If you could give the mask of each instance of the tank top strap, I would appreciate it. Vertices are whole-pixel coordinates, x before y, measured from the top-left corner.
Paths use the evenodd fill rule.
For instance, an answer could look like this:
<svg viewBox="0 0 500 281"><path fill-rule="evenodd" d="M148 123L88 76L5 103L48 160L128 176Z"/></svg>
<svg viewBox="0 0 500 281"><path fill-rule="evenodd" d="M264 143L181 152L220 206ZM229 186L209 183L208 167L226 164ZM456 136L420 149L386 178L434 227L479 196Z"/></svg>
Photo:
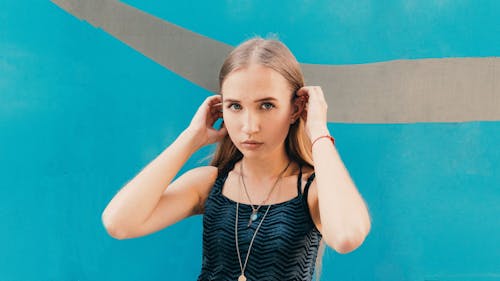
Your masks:
<svg viewBox="0 0 500 281"><path fill-rule="evenodd" d="M304 189L304 196L306 199L307 200L308 191L311 184L315 177L315 173L314 172L308 177L307 182Z"/></svg>
<svg viewBox="0 0 500 281"><path fill-rule="evenodd" d="M299 172L297 181L297 185L298 193L297 193L300 197L302 194L302 166L303 165L299 164Z"/></svg>
<svg viewBox="0 0 500 281"><path fill-rule="evenodd" d="M222 188L228 176L229 172L224 172L226 173L218 173L215 183L213 187L215 194L219 194L222 193Z"/></svg>

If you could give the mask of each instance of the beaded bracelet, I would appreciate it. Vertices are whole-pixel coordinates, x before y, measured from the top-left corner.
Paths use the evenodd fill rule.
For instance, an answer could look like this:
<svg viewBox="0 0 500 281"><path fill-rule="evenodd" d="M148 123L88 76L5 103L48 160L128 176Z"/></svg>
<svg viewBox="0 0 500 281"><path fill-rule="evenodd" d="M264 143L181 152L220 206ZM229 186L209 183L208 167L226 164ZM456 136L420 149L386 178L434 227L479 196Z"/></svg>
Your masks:
<svg viewBox="0 0 500 281"><path fill-rule="evenodd" d="M329 138L335 146L335 140L332 136L328 135L322 135L324 136L320 136L315 139L312 143L311 147L313 146L316 141L322 138Z"/></svg>

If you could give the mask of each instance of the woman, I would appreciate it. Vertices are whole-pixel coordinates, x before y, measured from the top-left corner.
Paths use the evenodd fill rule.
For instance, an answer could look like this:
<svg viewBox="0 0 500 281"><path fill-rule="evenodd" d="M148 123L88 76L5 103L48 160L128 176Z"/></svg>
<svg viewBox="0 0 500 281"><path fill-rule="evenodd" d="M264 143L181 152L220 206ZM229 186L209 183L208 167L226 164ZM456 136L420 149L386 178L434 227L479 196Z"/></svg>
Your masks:
<svg viewBox="0 0 500 281"><path fill-rule="evenodd" d="M187 129L164 151L116 194L103 213L103 222L110 235L120 240L142 236L158 231L192 215L203 214L203 261L199 280L312 280L316 261L320 262L323 242L340 253L348 253L361 245L370 230L370 220L367 208L337 152L327 126L327 106L321 88L316 86L305 86L299 63L285 45L277 40L253 38L236 47L225 60L219 75L220 95L209 96L199 108ZM171 183L173 178L191 155L200 148L210 143L218 143L217 149L210 165L189 170ZM224 118L220 129L214 129L213 125L220 118Z"/></svg>

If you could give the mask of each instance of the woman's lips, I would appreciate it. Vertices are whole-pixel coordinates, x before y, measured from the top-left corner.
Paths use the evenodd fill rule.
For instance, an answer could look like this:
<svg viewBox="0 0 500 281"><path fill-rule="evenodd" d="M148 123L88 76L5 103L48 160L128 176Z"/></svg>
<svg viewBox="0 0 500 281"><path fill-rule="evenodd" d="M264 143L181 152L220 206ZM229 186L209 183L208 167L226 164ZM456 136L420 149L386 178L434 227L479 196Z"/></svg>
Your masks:
<svg viewBox="0 0 500 281"><path fill-rule="evenodd" d="M263 143L256 142L250 141L245 141L247 142L243 142L242 145L244 148L251 149L256 149L260 147Z"/></svg>

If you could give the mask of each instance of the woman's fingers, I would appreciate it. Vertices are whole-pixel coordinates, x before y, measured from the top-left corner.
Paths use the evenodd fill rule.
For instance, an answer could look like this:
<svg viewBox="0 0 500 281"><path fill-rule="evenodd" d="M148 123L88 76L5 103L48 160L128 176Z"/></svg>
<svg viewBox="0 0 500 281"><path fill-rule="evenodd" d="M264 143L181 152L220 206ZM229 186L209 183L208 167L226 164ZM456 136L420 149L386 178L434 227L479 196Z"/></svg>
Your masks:
<svg viewBox="0 0 500 281"><path fill-rule="evenodd" d="M222 114L222 104L220 103L215 103L217 104L213 104L210 109L210 113L215 115L215 114L219 115Z"/></svg>
<svg viewBox="0 0 500 281"><path fill-rule="evenodd" d="M306 103L309 99L309 88L306 86L305 86L301 88L297 91L297 97L301 98L302 100L303 98Z"/></svg>
<svg viewBox="0 0 500 281"><path fill-rule="evenodd" d="M222 123L220 128L218 129L213 128L213 126L209 127L207 131L208 135L209 143L212 143L220 141L228 134L227 129L224 125L224 123Z"/></svg>
<svg viewBox="0 0 500 281"><path fill-rule="evenodd" d="M213 95L205 98L205 99L198 109L193 117L189 126L199 137L203 139L203 144L213 143L214 139L216 139L226 134L226 130L217 130L213 127L215 123L218 119L222 117L222 107L221 102L222 100L221 95Z"/></svg>
<svg viewBox="0 0 500 281"><path fill-rule="evenodd" d="M206 98L203 103L200 107L200 114L204 115L205 118L208 122L208 119L218 111L220 107L220 103L221 99L220 95L213 95Z"/></svg>
<svg viewBox="0 0 500 281"><path fill-rule="evenodd" d="M203 102L199 107L192 120L190 125L200 129L210 126L218 119L217 107L211 106L221 102L221 95L213 95L205 98Z"/></svg>
<svg viewBox="0 0 500 281"><path fill-rule="evenodd" d="M300 116L305 120L303 121L307 121L307 119L308 105L311 88L310 86L305 86L301 88L296 92L297 97L301 99L304 103L303 111L302 111Z"/></svg>
<svg viewBox="0 0 500 281"><path fill-rule="evenodd" d="M208 97L207 100L207 102L210 108L220 105L222 101L222 99L221 95L216 94L218 95L213 95Z"/></svg>
<svg viewBox="0 0 500 281"><path fill-rule="evenodd" d="M215 99L211 101L211 104L209 112L207 112L206 119L206 123L207 129L212 130L214 125L217 121L218 120L223 117L222 110L222 103L219 102L220 100Z"/></svg>
<svg viewBox="0 0 500 281"><path fill-rule="evenodd" d="M218 102L211 105L208 117L209 120L207 120L210 124L211 125L220 118L222 118L222 103Z"/></svg>
<svg viewBox="0 0 500 281"><path fill-rule="evenodd" d="M222 99L221 95L214 95L209 97L208 104L210 109L211 110L209 111L214 113L218 111L222 111Z"/></svg>
<svg viewBox="0 0 500 281"><path fill-rule="evenodd" d="M301 115L304 119L305 120L307 120L308 111L311 109L311 103L314 108L317 108L318 104L326 104L324 96L322 90L320 86L304 86L298 90L296 94L298 98L302 98L304 100L305 104L304 109Z"/></svg>
<svg viewBox="0 0 500 281"><path fill-rule="evenodd" d="M218 137L218 139L223 138L226 134L227 136L227 128L224 126L222 126L218 131L217 129L216 133Z"/></svg>

